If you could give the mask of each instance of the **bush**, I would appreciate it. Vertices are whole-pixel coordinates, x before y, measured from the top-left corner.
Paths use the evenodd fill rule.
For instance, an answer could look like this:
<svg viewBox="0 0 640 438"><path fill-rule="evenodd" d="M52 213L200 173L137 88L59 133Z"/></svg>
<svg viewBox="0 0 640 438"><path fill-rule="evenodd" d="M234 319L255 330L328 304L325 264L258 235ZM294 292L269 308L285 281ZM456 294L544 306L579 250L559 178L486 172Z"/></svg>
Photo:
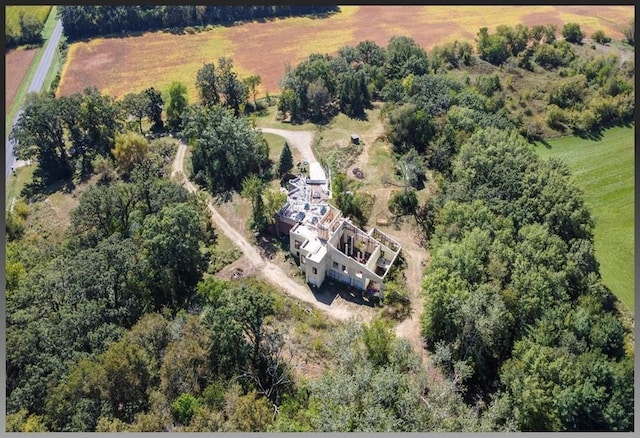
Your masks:
<svg viewBox="0 0 640 438"><path fill-rule="evenodd" d="M573 43L581 43L585 35L581 30L579 24L575 23L566 23L563 28L562 34L566 41Z"/></svg>
<svg viewBox="0 0 640 438"><path fill-rule="evenodd" d="M187 393L183 393L171 405L172 409L172 413L174 417L179 423L184 425L188 425L192 417L195 413L199 406L198 400L192 395Z"/></svg>
<svg viewBox="0 0 640 438"><path fill-rule="evenodd" d="M611 42L611 37L607 36L602 30L596 30L591 37L591 39L600 44L607 44Z"/></svg>

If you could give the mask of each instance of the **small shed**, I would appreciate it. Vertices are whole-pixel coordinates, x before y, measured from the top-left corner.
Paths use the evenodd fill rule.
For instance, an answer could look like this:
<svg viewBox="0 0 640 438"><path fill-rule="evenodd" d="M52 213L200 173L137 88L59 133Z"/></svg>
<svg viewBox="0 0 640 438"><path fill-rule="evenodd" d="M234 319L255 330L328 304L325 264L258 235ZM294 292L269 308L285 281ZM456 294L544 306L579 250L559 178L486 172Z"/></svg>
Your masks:
<svg viewBox="0 0 640 438"><path fill-rule="evenodd" d="M358 135L356 134L351 134L351 142L354 144L358 144L360 143L360 139Z"/></svg>

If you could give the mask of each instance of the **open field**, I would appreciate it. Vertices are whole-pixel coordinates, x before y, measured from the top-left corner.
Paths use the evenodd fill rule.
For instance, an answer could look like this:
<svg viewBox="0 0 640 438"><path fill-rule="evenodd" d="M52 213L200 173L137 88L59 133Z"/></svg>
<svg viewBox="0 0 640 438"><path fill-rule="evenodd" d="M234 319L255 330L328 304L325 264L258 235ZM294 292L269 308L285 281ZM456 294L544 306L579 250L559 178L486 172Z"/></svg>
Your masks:
<svg viewBox="0 0 640 438"><path fill-rule="evenodd" d="M312 53L336 53L339 48L369 39L385 47L391 35L408 35L428 50L434 46L455 40L473 41L480 27L487 26L491 32L498 25L533 24L556 24L560 27L567 22L578 22L589 37L598 28L614 39L622 39L621 29L630 22L634 14L634 6L342 6L341 12L323 19L300 17L249 23L237 26L215 28L201 33L181 35L159 32L121 38L99 38L71 45L59 88L59 94L68 95L93 85L109 95L120 97L129 92L138 92L151 85L165 93L173 80L183 81L188 88L190 101L196 99L195 80L197 70L206 62L216 62L219 56L233 57L235 68L241 78L256 73L263 79L258 93L278 94L278 82L283 75L287 63L294 65Z"/></svg>
<svg viewBox="0 0 640 438"><path fill-rule="evenodd" d="M23 82L38 50L36 49L26 49L20 48L11 50L5 54L5 116L9 113L10 107L17 93L21 83Z"/></svg>
<svg viewBox="0 0 640 438"><path fill-rule="evenodd" d="M44 23L48 16L52 6L31 6L23 5L19 6L5 6L5 34L20 34L20 14L31 15L37 18L40 22Z"/></svg>
<svg viewBox="0 0 640 438"><path fill-rule="evenodd" d="M597 258L599 262L603 281L631 312L634 308L634 135L635 131L634 127L616 127L605 131L601 139L596 141L583 139L576 137L564 137L550 141L551 149L539 143L536 149L540 156L560 158L570 166L577 183L584 192L586 201L595 220L596 225L594 233Z"/></svg>

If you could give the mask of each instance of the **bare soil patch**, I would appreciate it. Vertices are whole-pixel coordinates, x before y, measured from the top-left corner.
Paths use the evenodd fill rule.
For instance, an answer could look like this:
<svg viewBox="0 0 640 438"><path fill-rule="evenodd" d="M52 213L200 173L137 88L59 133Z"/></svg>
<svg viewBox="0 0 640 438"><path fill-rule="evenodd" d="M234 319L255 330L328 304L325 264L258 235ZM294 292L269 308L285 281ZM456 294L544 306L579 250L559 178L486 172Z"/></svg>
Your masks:
<svg viewBox="0 0 640 438"><path fill-rule="evenodd" d="M621 30L634 16L634 6L383 6L343 6L340 13L321 19L298 17L216 28L210 31L188 35L176 35L158 32L123 38L96 39L88 42L75 43L71 46L59 88L59 94L64 95L82 91L86 86L93 86L115 97L120 97L129 92L137 92L151 85L165 92L172 80L180 80L188 87L190 100L196 99L195 86L196 71L206 62L216 62L219 56L233 57L235 68L240 77L258 73L262 79L259 97L265 93L276 94L287 63L293 66L312 53L324 53L335 54L339 48L369 39L384 47L392 35L405 35L411 37L428 50L437 45L454 40L473 41L480 27L487 26L491 32L499 25L533 24L556 24L560 27L567 22L578 22L589 37L594 30L601 29L616 40L623 37Z"/></svg>
<svg viewBox="0 0 640 438"><path fill-rule="evenodd" d="M8 114L11 105L17 93L19 87L24 79L38 49L16 49L10 51L5 54L5 115Z"/></svg>

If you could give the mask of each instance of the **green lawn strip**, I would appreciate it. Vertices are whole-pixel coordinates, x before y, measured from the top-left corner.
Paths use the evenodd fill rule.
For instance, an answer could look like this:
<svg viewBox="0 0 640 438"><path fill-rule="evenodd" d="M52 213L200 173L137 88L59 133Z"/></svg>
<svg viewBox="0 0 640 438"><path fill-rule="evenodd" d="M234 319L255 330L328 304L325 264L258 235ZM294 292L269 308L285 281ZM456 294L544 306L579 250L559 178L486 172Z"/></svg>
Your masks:
<svg viewBox="0 0 640 438"><path fill-rule="evenodd" d="M35 164L23 167L16 169L16 176L13 176L8 179L6 187L6 213L11 209L12 204L19 196L26 183L31 181L32 179L35 168Z"/></svg>
<svg viewBox="0 0 640 438"><path fill-rule="evenodd" d="M565 137L548 141L552 148L539 144L535 148L541 157L556 157L566 162L572 170L574 179L584 192L586 202L595 221L594 238L597 258L600 264L600 271L604 282L631 312L634 308L634 126L630 127L616 127L604 131L601 139L595 141L574 137Z"/></svg>
<svg viewBox="0 0 640 438"><path fill-rule="evenodd" d="M46 44L52 33L56 22L57 8L53 6L45 23L43 31L43 36L44 42L38 50L26 75L19 87L5 120L5 135L8 136L12 124L18 112L24 101L29 86L34 76L44 52Z"/></svg>

